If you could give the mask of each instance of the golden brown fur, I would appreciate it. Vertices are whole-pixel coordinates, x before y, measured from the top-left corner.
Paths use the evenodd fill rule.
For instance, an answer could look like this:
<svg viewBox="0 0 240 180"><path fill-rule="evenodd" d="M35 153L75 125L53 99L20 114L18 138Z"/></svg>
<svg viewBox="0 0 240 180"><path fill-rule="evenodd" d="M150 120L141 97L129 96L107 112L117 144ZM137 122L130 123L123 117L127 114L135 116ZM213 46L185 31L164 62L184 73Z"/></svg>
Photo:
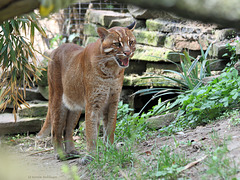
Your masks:
<svg viewBox="0 0 240 180"><path fill-rule="evenodd" d="M104 129L104 138L106 142L109 139L112 144L114 140L114 134L116 123L117 108L124 77L124 70L129 64L129 58L132 57L135 50L135 38L132 33L134 25L130 28L116 27L107 30L103 28L98 28L98 32L100 39L84 48L74 44L64 44L52 52L51 56L52 60L49 62L48 69L49 93L49 106L46 120L42 128L37 137L41 138L48 135L51 131L55 152L65 152L65 155L78 154L74 147L73 138L73 131L79 119L82 110L85 108L86 131L87 145L87 150L90 152L95 150L99 124L100 120L103 119ZM64 150L63 141L66 145Z"/></svg>

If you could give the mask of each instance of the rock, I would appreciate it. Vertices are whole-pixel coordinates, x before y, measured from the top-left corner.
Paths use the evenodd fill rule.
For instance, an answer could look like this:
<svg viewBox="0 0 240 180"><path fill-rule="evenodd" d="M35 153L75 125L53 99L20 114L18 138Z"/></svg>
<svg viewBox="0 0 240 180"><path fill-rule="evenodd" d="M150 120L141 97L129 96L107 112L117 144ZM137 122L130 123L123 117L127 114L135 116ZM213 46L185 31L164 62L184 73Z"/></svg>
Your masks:
<svg viewBox="0 0 240 180"><path fill-rule="evenodd" d="M100 38L98 37L93 37L89 36L91 37L86 37L86 38L83 43L84 46L86 46L91 43L95 42Z"/></svg>
<svg viewBox="0 0 240 180"><path fill-rule="evenodd" d="M89 22L99 24L105 27L110 27L112 20L118 19L118 20L127 18L131 18L133 17L129 14L125 13L120 13L112 11L96 10L92 9L88 9L86 14L85 17L86 21Z"/></svg>
<svg viewBox="0 0 240 180"><path fill-rule="evenodd" d="M147 126L152 129L159 129L165 126L171 125L169 124L174 121L178 113L178 111L176 112L170 113L163 115L151 117L152 118L147 119Z"/></svg>
<svg viewBox="0 0 240 180"><path fill-rule="evenodd" d="M234 67L237 71L238 69L238 75L240 75L240 63L239 61L236 63L235 63Z"/></svg>
<svg viewBox="0 0 240 180"><path fill-rule="evenodd" d="M214 75L216 76L211 76L203 78L202 81L204 85L206 85L211 81L214 79L218 78L220 75Z"/></svg>
<svg viewBox="0 0 240 180"><path fill-rule="evenodd" d="M223 41L225 39L230 39L236 36L236 31L233 29L228 28L228 29L215 30L214 36L215 34L215 39L218 43L218 41Z"/></svg>
<svg viewBox="0 0 240 180"><path fill-rule="evenodd" d="M214 58L220 58L218 59L227 58L229 57L223 57L224 54L229 52L226 47L226 44L221 42L217 42L219 43L214 43L212 46L212 47L209 52L209 55Z"/></svg>
<svg viewBox="0 0 240 180"><path fill-rule="evenodd" d="M26 97L24 98L26 101L41 100L45 100L45 99L41 94L37 88L31 88L33 89L26 88ZM24 88L20 88L20 89L22 92L23 95Z"/></svg>
<svg viewBox="0 0 240 180"><path fill-rule="evenodd" d="M140 44L144 44L154 46L163 46L164 44L164 42L166 35L163 33L158 32L154 31L137 30L134 30L133 32L136 38L137 43Z"/></svg>
<svg viewBox="0 0 240 180"><path fill-rule="evenodd" d="M124 27L126 27L136 20L133 19L135 18L130 17L132 18L115 19L114 19L110 22L109 27L119 26Z"/></svg>
<svg viewBox="0 0 240 180"><path fill-rule="evenodd" d="M83 29L83 33L85 36L89 36L98 37L97 28L100 27L95 24L89 23L85 23Z"/></svg>
<svg viewBox="0 0 240 180"><path fill-rule="evenodd" d="M38 86L38 90L43 97L47 100L49 100L49 86Z"/></svg>
<svg viewBox="0 0 240 180"><path fill-rule="evenodd" d="M162 30L166 25L170 23L169 21L158 19L147 19L146 22L146 26L149 31L162 31Z"/></svg>
<svg viewBox="0 0 240 180"><path fill-rule="evenodd" d="M19 117L46 117L48 109L48 102L44 101L36 101L34 102L28 102L28 103L30 107L30 108L25 107L27 106L21 105L21 108L18 109L18 113Z"/></svg>
<svg viewBox="0 0 240 180"><path fill-rule="evenodd" d="M228 59L209 59L209 62L210 66L209 64L211 71L222 71L226 66L229 61Z"/></svg>
<svg viewBox="0 0 240 180"><path fill-rule="evenodd" d="M177 34L168 34L166 37L164 44L164 47L172 49L175 49L181 51L184 49L193 50L201 50L200 43L199 45L200 40L198 35L189 34L184 36L184 34L181 35ZM201 43L203 50L206 50L208 46L208 44L202 37L201 39Z"/></svg>
<svg viewBox="0 0 240 180"><path fill-rule="evenodd" d="M172 87L177 85L172 82L168 81L167 82L165 78L160 76L157 74L145 74L141 76L134 74L130 74L132 75L125 75L124 78L123 85L126 86L148 86L163 87L167 87L165 86ZM171 73L166 74L170 77L175 78L179 78L179 79L181 78L176 75L177 74Z"/></svg>
<svg viewBox="0 0 240 180"><path fill-rule="evenodd" d="M5 113L4 114L0 114L0 135L13 134L25 133L32 132L39 132L42 126L43 122L45 118L22 118L22 119L18 117L17 120L17 122L15 122L13 114Z"/></svg>
<svg viewBox="0 0 240 180"><path fill-rule="evenodd" d="M176 52L172 50L164 48L159 47L155 47L142 45L136 45L136 50L133 57L131 58L134 60L152 61L156 62L165 61L166 61L170 60L176 62L180 62L180 58L179 54L176 54Z"/></svg>
<svg viewBox="0 0 240 180"><path fill-rule="evenodd" d="M177 17L172 15L171 14L164 11L157 11L146 9L141 8L137 6L132 5L128 5L127 8L131 15L133 15L134 18L139 19L152 19L156 18L169 19L174 19Z"/></svg>

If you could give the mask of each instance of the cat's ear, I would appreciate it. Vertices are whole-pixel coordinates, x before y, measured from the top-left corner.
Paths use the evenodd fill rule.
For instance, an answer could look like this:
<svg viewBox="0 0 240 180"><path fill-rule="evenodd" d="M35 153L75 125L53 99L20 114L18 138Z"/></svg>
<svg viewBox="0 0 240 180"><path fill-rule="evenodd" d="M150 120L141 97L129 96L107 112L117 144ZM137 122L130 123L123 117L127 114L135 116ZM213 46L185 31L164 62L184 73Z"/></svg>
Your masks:
<svg viewBox="0 0 240 180"><path fill-rule="evenodd" d="M135 29L136 25L136 21L134 21L131 25L127 26L128 29L132 31Z"/></svg>
<svg viewBox="0 0 240 180"><path fill-rule="evenodd" d="M109 34L108 30L102 27L98 27L97 32L102 41L103 41L108 34Z"/></svg>

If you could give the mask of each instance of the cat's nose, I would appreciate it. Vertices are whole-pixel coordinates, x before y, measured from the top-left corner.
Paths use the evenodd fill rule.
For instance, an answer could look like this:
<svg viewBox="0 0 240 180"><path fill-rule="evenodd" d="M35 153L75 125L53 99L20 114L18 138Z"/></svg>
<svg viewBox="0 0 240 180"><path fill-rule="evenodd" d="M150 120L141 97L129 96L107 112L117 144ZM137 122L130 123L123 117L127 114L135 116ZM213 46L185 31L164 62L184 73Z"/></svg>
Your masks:
<svg viewBox="0 0 240 180"><path fill-rule="evenodd" d="M131 54L131 51L124 51L124 53L127 57L128 56Z"/></svg>

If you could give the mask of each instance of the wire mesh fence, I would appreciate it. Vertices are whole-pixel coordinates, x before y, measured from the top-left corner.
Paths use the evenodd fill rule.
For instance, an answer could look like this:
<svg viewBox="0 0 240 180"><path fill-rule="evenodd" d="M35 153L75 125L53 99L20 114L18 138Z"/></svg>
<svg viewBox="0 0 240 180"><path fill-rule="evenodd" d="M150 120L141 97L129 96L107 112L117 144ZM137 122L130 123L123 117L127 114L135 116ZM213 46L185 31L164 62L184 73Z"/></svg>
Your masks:
<svg viewBox="0 0 240 180"><path fill-rule="evenodd" d="M83 36L83 31L84 19L87 9L92 8L90 9L103 10L109 10L119 12L126 12L127 10L127 5L116 2L112 0L99 0L97 1L93 1L85 3L76 3L64 9L63 13L63 17L62 34L64 37L68 37L72 34L78 34L79 40L78 40L81 45L81 36Z"/></svg>

